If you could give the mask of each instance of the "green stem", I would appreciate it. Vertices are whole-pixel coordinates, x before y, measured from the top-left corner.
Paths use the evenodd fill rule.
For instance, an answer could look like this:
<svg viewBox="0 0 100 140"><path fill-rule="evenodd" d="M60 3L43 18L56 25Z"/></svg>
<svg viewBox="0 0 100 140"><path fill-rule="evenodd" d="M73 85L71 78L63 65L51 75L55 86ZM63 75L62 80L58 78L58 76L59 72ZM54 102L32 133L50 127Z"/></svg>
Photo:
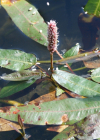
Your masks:
<svg viewBox="0 0 100 140"><path fill-rule="evenodd" d="M82 70L88 67L80 67L82 68L73 69L73 71L77 71Z"/></svg>

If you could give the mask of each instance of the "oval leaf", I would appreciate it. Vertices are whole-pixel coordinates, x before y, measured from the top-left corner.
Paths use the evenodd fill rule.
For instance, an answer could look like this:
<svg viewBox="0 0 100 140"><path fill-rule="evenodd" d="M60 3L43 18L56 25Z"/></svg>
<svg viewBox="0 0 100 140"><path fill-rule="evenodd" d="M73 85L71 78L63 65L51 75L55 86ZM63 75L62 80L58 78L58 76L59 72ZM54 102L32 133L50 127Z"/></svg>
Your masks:
<svg viewBox="0 0 100 140"><path fill-rule="evenodd" d="M0 92L0 98L8 97L9 96L22 90L28 87L33 84L36 80L31 80L29 81L23 81L15 82L11 82L6 86L3 88L2 89Z"/></svg>
<svg viewBox="0 0 100 140"><path fill-rule="evenodd" d="M20 71L12 73L7 75L1 76L1 79L12 81L21 81L35 79L40 79L41 77L41 72L39 71L34 71L26 70L22 70L24 71Z"/></svg>
<svg viewBox="0 0 100 140"><path fill-rule="evenodd" d="M20 115L23 121L23 123L28 124L42 125L51 124L60 124L65 123L72 124L78 121L83 119L84 118L89 115L98 113L100 110L100 97L95 97L93 98L77 99L71 98L58 101L54 101L42 103L37 106L33 104L34 105L29 105L17 107L11 106L13 107L7 106L9 107L4 107L0 108L0 117L13 121L18 121L18 114Z"/></svg>
<svg viewBox="0 0 100 140"><path fill-rule="evenodd" d="M29 68L30 67L35 64L37 60L35 56L36 55L26 53L22 51L16 50L4 49L0 49L0 66L6 68L13 70L19 71L25 69Z"/></svg>
<svg viewBox="0 0 100 140"><path fill-rule="evenodd" d="M96 81L96 82L100 83L100 67L94 70L93 71L91 75L92 80Z"/></svg>
<svg viewBox="0 0 100 140"><path fill-rule="evenodd" d="M81 77L67 72L59 70L56 70L52 75L56 82L58 83L65 88L69 89L67 90L73 91L73 92L83 96L90 97L96 96L96 95L100 96L100 86L99 84L94 82Z"/></svg>
<svg viewBox="0 0 100 140"><path fill-rule="evenodd" d="M42 17L40 15L35 7L26 1L24 0L16 0L16 1L11 3L11 0L1 0L1 4L5 9L14 22L22 32L32 39L43 45L47 46L47 25L44 21Z"/></svg>

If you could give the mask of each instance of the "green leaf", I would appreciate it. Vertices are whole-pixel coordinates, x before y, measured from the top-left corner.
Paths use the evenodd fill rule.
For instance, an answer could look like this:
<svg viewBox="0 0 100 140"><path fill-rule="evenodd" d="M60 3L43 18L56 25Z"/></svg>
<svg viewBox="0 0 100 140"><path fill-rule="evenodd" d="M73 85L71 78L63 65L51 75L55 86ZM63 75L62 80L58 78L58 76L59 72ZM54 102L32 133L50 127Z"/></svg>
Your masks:
<svg viewBox="0 0 100 140"><path fill-rule="evenodd" d="M58 96L62 94L64 91L65 93L65 91L58 87L56 89L56 96Z"/></svg>
<svg viewBox="0 0 100 140"><path fill-rule="evenodd" d="M33 84L36 80L31 80L29 81L23 81L15 82L11 82L6 86L3 88L2 89L0 92L0 98L8 97L9 96L22 90L28 87Z"/></svg>
<svg viewBox="0 0 100 140"><path fill-rule="evenodd" d="M63 123L68 124L72 124L83 119L84 118L89 115L98 113L100 110L100 97L95 97L93 98L78 99L71 98L58 101L53 101L41 103L37 106L33 104L31 105L29 104L25 106L15 107L14 106L10 107L4 107L0 108L0 117L13 121L16 121L17 123L18 114L20 115L24 122L22 123L29 124L41 125L52 124L61 124Z"/></svg>
<svg viewBox="0 0 100 140"><path fill-rule="evenodd" d="M78 43L77 45L68 50L63 56L63 58L65 58L77 55L79 51L79 47L80 47ZM59 65L58 68L61 70L67 70L67 68L63 66ZM68 65L71 66L71 63Z"/></svg>
<svg viewBox="0 0 100 140"><path fill-rule="evenodd" d="M1 79L12 81L21 81L35 79L40 79L41 78L41 74L43 74L39 71L34 71L26 70L22 70L24 71L20 71L16 72L6 75L1 76Z"/></svg>
<svg viewBox="0 0 100 140"><path fill-rule="evenodd" d="M42 17L40 15L37 9L31 4L24 0L17 1L12 3L9 1L7 2L9 3L7 3L2 0L1 0L1 4L5 9L9 15L12 19L13 21L23 33L32 39L41 44L47 46L47 25L44 21Z"/></svg>
<svg viewBox="0 0 100 140"><path fill-rule="evenodd" d="M74 126L70 126L68 127L62 131L62 132L55 136L52 140L64 140L64 139L68 140L72 140L73 139L68 139L74 136L76 136L74 128L75 130L75 127ZM73 140L75 140L74 137Z"/></svg>
<svg viewBox="0 0 100 140"><path fill-rule="evenodd" d="M58 83L65 88L69 89L67 90L73 91L73 92L83 96L89 97L98 96L96 95L100 96L100 86L99 84L94 82L81 77L67 72L60 70L55 70L53 74L52 75L52 76L57 83Z"/></svg>
<svg viewBox="0 0 100 140"><path fill-rule="evenodd" d="M96 81L96 82L100 83L100 67L94 70L93 71L91 75L92 80Z"/></svg>
<svg viewBox="0 0 100 140"><path fill-rule="evenodd" d="M26 53L22 51L16 50L4 49L0 49L0 66L6 68L13 70L19 71L25 69L29 68L30 67L35 64L37 60L35 56L36 55Z"/></svg>
<svg viewBox="0 0 100 140"><path fill-rule="evenodd" d="M63 58L67 58L68 57L77 55L79 51L79 47L80 47L78 43L77 45L68 50L63 56Z"/></svg>
<svg viewBox="0 0 100 140"><path fill-rule="evenodd" d="M100 0L88 0L88 1L84 9L84 10L88 12L88 14L94 15L98 17L100 17Z"/></svg>

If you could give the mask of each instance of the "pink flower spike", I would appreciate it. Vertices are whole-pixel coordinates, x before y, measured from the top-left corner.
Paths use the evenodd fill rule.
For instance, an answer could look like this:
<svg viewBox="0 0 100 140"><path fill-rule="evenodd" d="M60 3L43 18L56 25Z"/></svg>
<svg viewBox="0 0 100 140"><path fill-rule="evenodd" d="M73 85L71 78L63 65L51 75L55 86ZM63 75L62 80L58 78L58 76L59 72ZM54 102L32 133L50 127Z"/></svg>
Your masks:
<svg viewBox="0 0 100 140"><path fill-rule="evenodd" d="M51 19L49 23L48 21L48 47L47 45L48 50L52 53L54 53L57 48L57 42L58 36L57 29L56 22L52 20Z"/></svg>

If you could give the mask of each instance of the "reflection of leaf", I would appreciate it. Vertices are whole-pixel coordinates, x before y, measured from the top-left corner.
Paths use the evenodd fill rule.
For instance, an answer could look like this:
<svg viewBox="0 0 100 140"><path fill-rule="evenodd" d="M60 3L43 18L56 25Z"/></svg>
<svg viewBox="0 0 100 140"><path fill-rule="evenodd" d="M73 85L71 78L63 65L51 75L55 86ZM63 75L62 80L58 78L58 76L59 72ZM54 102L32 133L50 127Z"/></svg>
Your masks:
<svg viewBox="0 0 100 140"><path fill-rule="evenodd" d="M95 97L93 98L77 99L71 98L58 101L45 102L40 104L37 106L33 104L31 106L30 104L25 106L15 107L14 106L10 107L4 107L0 108L0 117L13 121L17 121L18 114L20 115L23 121L23 123L30 124L40 125L53 124L59 124L59 125L63 123L70 124L72 124L83 119L84 118L89 115L97 113L100 111L100 97Z"/></svg>
<svg viewBox="0 0 100 140"><path fill-rule="evenodd" d="M98 0L92 1L94 0L88 0L88 1L84 9L84 10L88 12L88 14L94 15L98 17L100 17L100 1Z"/></svg>
<svg viewBox="0 0 100 140"><path fill-rule="evenodd" d="M83 60L85 67L90 68L96 68L100 67L100 59L96 59L98 60L94 60L90 61L92 60L84 61Z"/></svg>
<svg viewBox="0 0 100 140"><path fill-rule="evenodd" d="M1 4L5 9L8 13L10 17L11 17L13 21L23 33L27 35L27 36L41 44L45 45L46 47L47 43L47 26L43 19L40 15L37 9L32 5L26 1L24 0L16 0L16 2L11 3L11 0L5 1L7 0L1 0Z"/></svg>
<svg viewBox="0 0 100 140"><path fill-rule="evenodd" d="M12 81L22 81L34 79L40 79L41 77L41 72L39 71L33 71L27 70L24 70L16 72L10 74L1 76L1 79Z"/></svg>
<svg viewBox="0 0 100 140"><path fill-rule="evenodd" d="M56 91L52 91L54 92L51 92L47 94L43 95L39 97L34 100L30 101L29 104L34 104L39 105L41 103L55 100L60 100L68 98L68 97L65 93L58 97L56 97Z"/></svg>
<svg viewBox="0 0 100 140"><path fill-rule="evenodd" d="M100 83L100 67L94 70L93 71L91 75L92 80L96 81L96 82Z"/></svg>
<svg viewBox="0 0 100 140"><path fill-rule="evenodd" d="M3 49L0 49L0 66L6 68L13 70L19 71L20 70L26 69L30 67L36 63L36 59L35 55L26 53L18 50Z"/></svg>
<svg viewBox="0 0 100 140"><path fill-rule="evenodd" d="M88 97L92 97L98 95L100 96L100 86L99 84L94 82L81 77L67 72L59 70L56 70L52 75L56 82L58 83L65 88L67 88L67 89L72 91L80 95Z"/></svg>
<svg viewBox="0 0 100 140"><path fill-rule="evenodd" d="M36 80L32 80L30 81L26 81L12 82L8 83L8 85L3 88L2 89L0 92L0 98L3 98L9 96L22 90L28 87L33 84Z"/></svg>

